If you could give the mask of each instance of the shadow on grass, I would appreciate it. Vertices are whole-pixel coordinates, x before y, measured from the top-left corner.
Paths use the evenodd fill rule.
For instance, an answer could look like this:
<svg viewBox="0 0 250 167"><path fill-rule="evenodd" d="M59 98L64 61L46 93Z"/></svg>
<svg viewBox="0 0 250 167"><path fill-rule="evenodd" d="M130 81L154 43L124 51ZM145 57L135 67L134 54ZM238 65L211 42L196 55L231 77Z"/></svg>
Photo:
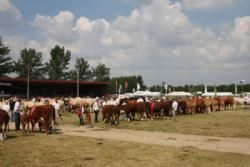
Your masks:
<svg viewBox="0 0 250 167"><path fill-rule="evenodd" d="M18 135L8 135L7 133L7 140L10 140L18 138Z"/></svg>

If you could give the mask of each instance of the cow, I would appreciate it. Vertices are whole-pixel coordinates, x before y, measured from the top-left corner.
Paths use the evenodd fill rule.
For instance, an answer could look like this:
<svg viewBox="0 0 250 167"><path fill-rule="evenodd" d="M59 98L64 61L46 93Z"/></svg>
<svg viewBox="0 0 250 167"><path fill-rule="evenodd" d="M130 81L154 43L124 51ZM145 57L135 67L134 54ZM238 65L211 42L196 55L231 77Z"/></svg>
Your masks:
<svg viewBox="0 0 250 167"><path fill-rule="evenodd" d="M222 97L216 97L214 98L216 101L217 108L216 106L217 110L217 111L221 111L224 110L225 103L225 99Z"/></svg>
<svg viewBox="0 0 250 167"><path fill-rule="evenodd" d="M135 114L137 113L138 116L140 120L142 120L144 119L144 115L146 111L146 105L144 101L143 100L143 99L138 100L134 99L121 99L119 104L117 106L118 110L123 110L125 113L125 118L127 121L134 120L135 120Z"/></svg>
<svg viewBox="0 0 250 167"><path fill-rule="evenodd" d="M29 117L29 121L31 122L32 128L32 132L34 132L34 127L37 122L39 123L39 129L41 132L42 125L44 129L45 128L47 135L51 129L51 122L53 121L54 125L55 123L55 109L52 105L46 104L48 105L35 106L30 110ZM29 129L29 124L28 127Z"/></svg>
<svg viewBox="0 0 250 167"><path fill-rule="evenodd" d="M229 97L225 97L224 102L224 104L225 108L224 106L225 111L227 109L234 109L235 107L235 102L234 97L227 96Z"/></svg>
<svg viewBox="0 0 250 167"><path fill-rule="evenodd" d="M2 109L0 109L0 131L2 140L4 140L7 136L6 137L7 128L10 118L7 112L8 111L6 111ZM3 124L4 126L4 131L2 128Z"/></svg>
<svg viewBox="0 0 250 167"><path fill-rule="evenodd" d="M196 99L194 98L190 98L185 100L186 102L186 108L184 113L187 114L195 114L196 103Z"/></svg>
<svg viewBox="0 0 250 167"><path fill-rule="evenodd" d="M112 105L105 105L102 110L103 119L102 120L105 124L106 122L111 123L115 123L117 125L119 122L120 110L116 107L118 106Z"/></svg>
<svg viewBox="0 0 250 167"><path fill-rule="evenodd" d="M211 99L207 98L196 98L196 112L199 113L208 113L208 115L211 111Z"/></svg>
<svg viewBox="0 0 250 167"><path fill-rule="evenodd" d="M29 129L28 130L29 118L29 114L30 112L29 111L33 108L31 107L27 107L27 105L21 113L20 111L20 122L22 126L22 130L25 131L26 127L27 124L27 132Z"/></svg>
<svg viewBox="0 0 250 167"><path fill-rule="evenodd" d="M163 111L164 117L168 117L170 115L169 112L171 111L172 101L166 100L164 100L159 102L153 101L149 103L146 103L146 105L150 111L150 116L152 121L155 117L156 117L160 116L162 111Z"/></svg>

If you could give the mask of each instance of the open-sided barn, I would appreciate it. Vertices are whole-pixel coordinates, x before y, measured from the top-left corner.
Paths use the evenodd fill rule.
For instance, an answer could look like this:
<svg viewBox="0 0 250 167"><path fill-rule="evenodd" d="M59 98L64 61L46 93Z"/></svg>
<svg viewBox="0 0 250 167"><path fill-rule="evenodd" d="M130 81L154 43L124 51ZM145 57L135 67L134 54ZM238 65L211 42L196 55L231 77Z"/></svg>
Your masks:
<svg viewBox="0 0 250 167"><path fill-rule="evenodd" d="M75 80L35 80L31 79L29 82L29 95L30 97L35 96L43 96L48 97L59 96L73 96L73 97L77 96L77 81ZM5 78L0 78L0 93L2 96L9 95L13 96L14 95L26 97L27 93L28 82L27 79L19 78L13 78L3 77ZM82 96L101 96L105 94L108 86L110 82L103 82L83 81L79 81L79 95Z"/></svg>

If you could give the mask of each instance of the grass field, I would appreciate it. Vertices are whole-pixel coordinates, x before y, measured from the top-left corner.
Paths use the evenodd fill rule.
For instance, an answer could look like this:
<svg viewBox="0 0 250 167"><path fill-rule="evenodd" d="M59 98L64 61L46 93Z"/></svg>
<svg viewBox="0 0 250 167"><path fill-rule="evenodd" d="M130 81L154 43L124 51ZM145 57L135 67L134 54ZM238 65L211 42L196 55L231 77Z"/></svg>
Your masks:
<svg viewBox="0 0 250 167"><path fill-rule="evenodd" d="M157 166L204 167L222 166L229 167L239 166L246 167L250 166L250 156L241 154L227 153L200 150L190 147L178 148L166 146L162 146L125 142L110 140L88 138L84 137L66 136L59 133L48 135L41 133L24 133L20 131L12 131L8 133L8 139L0 143L0 167L25 166L89 166L93 167L98 166L113 166L117 167L128 166ZM174 120L170 120L138 121L127 122L121 121L117 127L104 124L100 122L92 125L97 127L114 128L133 129L151 131L158 131L191 134L218 136L229 136L250 138L250 109L242 110L218 112L209 115L205 114L201 114L182 116L178 117ZM78 126L79 121L76 114L63 113L63 124L68 124Z"/></svg>
<svg viewBox="0 0 250 167"><path fill-rule="evenodd" d="M48 135L39 133L29 134L25 134L25 133L13 131L9 133L9 139L0 143L0 167L25 166L44 166L89 166L93 167L108 166L120 167L127 166L150 166L154 167L157 166L204 167L236 167L245 167L250 166L250 156L246 155L227 153L223 153L208 151L201 151L191 147L179 148L161 146L141 144L108 140L94 139L82 137L65 136L60 134L56 134Z"/></svg>
<svg viewBox="0 0 250 167"><path fill-rule="evenodd" d="M112 125L103 124L102 122L97 123L92 125L95 126L109 128L113 128L130 129L152 131L172 132L174 133L191 134L211 136L234 137L241 137L250 138L250 107L246 110L238 109L234 111L230 110L225 111L221 112L212 112L210 115L206 114L202 114L188 115L180 116L175 119L167 120L160 119L152 121L151 120L143 121L134 121L128 122L120 121L120 123L117 127ZM78 117L74 114L65 114L63 118L64 120L64 124L78 125ZM102 117L101 115L98 117Z"/></svg>

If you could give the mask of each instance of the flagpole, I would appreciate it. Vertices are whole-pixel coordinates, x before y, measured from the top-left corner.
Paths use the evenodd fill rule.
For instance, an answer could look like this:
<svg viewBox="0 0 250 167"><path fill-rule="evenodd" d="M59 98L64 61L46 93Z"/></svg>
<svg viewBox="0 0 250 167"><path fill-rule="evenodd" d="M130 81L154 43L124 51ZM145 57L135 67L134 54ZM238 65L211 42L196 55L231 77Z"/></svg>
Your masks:
<svg viewBox="0 0 250 167"><path fill-rule="evenodd" d="M126 95L126 81L124 86L125 90L124 89Z"/></svg>

